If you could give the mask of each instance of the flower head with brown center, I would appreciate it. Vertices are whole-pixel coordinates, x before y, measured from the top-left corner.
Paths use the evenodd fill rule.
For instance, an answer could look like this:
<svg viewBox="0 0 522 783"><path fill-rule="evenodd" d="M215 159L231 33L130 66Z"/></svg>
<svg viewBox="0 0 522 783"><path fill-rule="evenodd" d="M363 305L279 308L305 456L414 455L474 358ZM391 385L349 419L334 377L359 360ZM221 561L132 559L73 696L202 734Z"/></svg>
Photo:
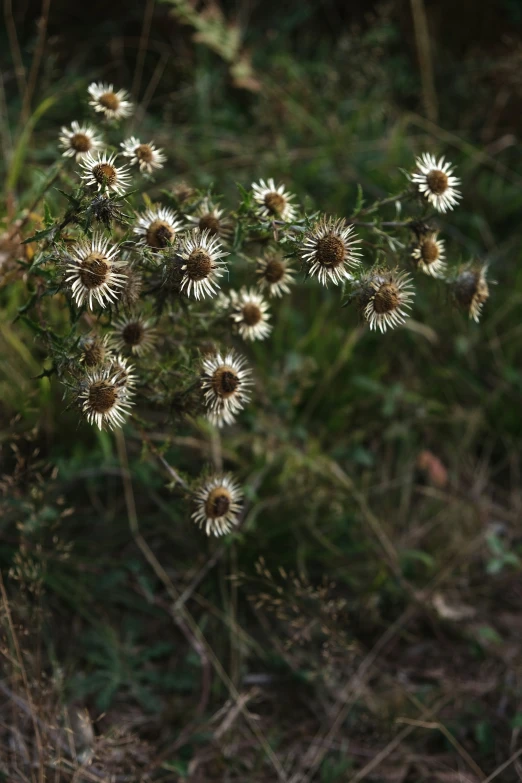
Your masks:
<svg viewBox="0 0 522 783"><path fill-rule="evenodd" d="M438 211L443 213L453 208L462 196L456 187L461 183L459 179L453 175L453 167L442 157L437 161L435 157L427 153L425 153L416 159L416 170L411 176L411 180L417 187L420 194Z"/></svg>
<svg viewBox="0 0 522 783"><path fill-rule="evenodd" d="M419 235L417 243L411 254L416 263L417 267L426 274L430 275L437 278L443 278L446 271L444 240L437 240L438 232L434 231Z"/></svg>
<svg viewBox="0 0 522 783"><path fill-rule="evenodd" d="M145 174L150 175L156 170L162 168L167 159L162 150L156 148L153 142L142 144L138 138L134 137L133 136L121 143L122 153L125 157L130 158L130 165L139 165L140 171Z"/></svg>
<svg viewBox="0 0 522 783"><path fill-rule="evenodd" d="M269 322L268 304L256 290L243 287L239 292L230 291L228 302L230 317L236 330L243 339L251 341L264 339L270 334L272 327Z"/></svg>
<svg viewBox="0 0 522 783"><path fill-rule="evenodd" d="M115 165L116 157L115 152L108 156L100 153L95 158L89 151L81 160L80 164L83 171L81 177L87 185L98 188L96 190L111 190L119 195L123 195L128 188L130 183L130 175L127 167L119 167Z"/></svg>
<svg viewBox="0 0 522 783"><path fill-rule="evenodd" d="M137 220L134 229L134 233L138 235L140 244L145 245L155 251L160 251L176 243L179 233L184 230L183 224L174 211L166 207L159 206L147 210L146 212L137 215Z"/></svg>
<svg viewBox="0 0 522 783"><path fill-rule="evenodd" d="M86 379L78 396L84 414L90 423L96 424L101 431L107 427L112 429L123 424L126 416L129 414L131 405L131 393L127 387L118 383L118 376L111 365L107 367L87 373Z"/></svg>
<svg viewBox="0 0 522 783"><path fill-rule="evenodd" d="M120 351L127 350L138 356L148 353L152 350L157 336L157 332L153 325L153 321L149 319L144 318L138 314L123 317L114 322L113 327L113 332L111 336L111 342L115 349Z"/></svg>
<svg viewBox="0 0 522 783"><path fill-rule="evenodd" d="M379 328L383 334L388 328L393 328L404 323L409 314L410 304L413 298L411 278L406 272L390 271L377 271L365 276L362 282L360 299L363 309L363 315L372 330Z"/></svg>
<svg viewBox="0 0 522 783"><path fill-rule="evenodd" d="M105 363L111 356L111 351L109 343L109 336L105 335L102 337L96 334L90 334L80 340L80 347L81 351L80 360L87 368L91 369Z"/></svg>
<svg viewBox="0 0 522 783"><path fill-rule="evenodd" d="M103 140L97 134L96 130L90 125L81 125L77 122L73 121L70 128L62 127L59 139L63 151L62 155L65 157L74 157L78 161L88 154L102 150L104 146Z"/></svg>
<svg viewBox="0 0 522 783"><path fill-rule="evenodd" d="M351 279L350 268L359 264L357 245L359 241L354 234L353 227L346 224L345 220L323 216L315 226L305 234L301 250L301 256L308 268L308 276L317 276L320 282L325 286L330 281L337 285L345 280Z"/></svg>
<svg viewBox="0 0 522 783"><path fill-rule="evenodd" d="M214 205L212 201L208 198L204 198L197 206L192 214L186 216L192 228L195 225L201 232L208 230L210 236L219 238L225 242L230 236L232 229L232 223L229 218L225 216L223 209L220 209L218 205Z"/></svg>
<svg viewBox="0 0 522 783"><path fill-rule="evenodd" d="M93 107L95 111L101 113L109 120L119 120L128 116L132 113L133 105L129 98L128 93L122 89L115 91L112 84L96 83L91 83L88 88L90 98L89 105Z"/></svg>
<svg viewBox="0 0 522 783"><path fill-rule="evenodd" d="M262 289L267 289L269 296L281 297L285 293L290 293L290 286L295 282L294 277L294 271L286 260L275 253L269 253L265 257L257 259L257 267L256 272L258 277L257 282Z"/></svg>
<svg viewBox="0 0 522 783"><path fill-rule="evenodd" d="M204 483L197 491L195 495L195 503L196 507L192 515L193 520L200 528L204 527L207 535L221 536L229 532L238 524L241 507L242 493L238 484L230 475L216 475Z"/></svg>
<svg viewBox="0 0 522 783"><path fill-rule="evenodd" d="M182 271L181 290L188 296L198 299L215 295L219 286L218 279L223 274L223 270L226 266L222 258L228 255L217 237L212 237L208 229L202 232L197 228L183 236L180 245L179 254L182 260Z"/></svg>
<svg viewBox="0 0 522 783"><path fill-rule="evenodd" d="M125 264L118 258L118 246L109 246L109 240L100 235L95 234L90 242L86 240L77 243L70 252L66 269L66 282L71 283L72 287L73 298L80 307L86 299L89 309L92 309L93 300L97 301L104 308L108 302L113 302L117 300L119 291L125 282L126 275L117 270L121 269Z"/></svg>
<svg viewBox="0 0 522 783"><path fill-rule="evenodd" d="M262 178L258 183L252 183L252 188L254 199L258 205L258 213L262 218L272 220L278 220L286 222L290 222L295 219L297 212L296 207L290 203L294 199L294 195L286 191L284 184L276 185L273 179L269 179L266 183Z"/></svg>
<svg viewBox="0 0 522 783"><path fill-rule="evenodd" d="M459 306L468 311L469 317L478 323L480 319L483 307L489 296L489 288L486 276L487 270L487 264L483 265L470 264L462 269L452 284L452 288L455 299Z"/></svg>
<svg viewBox="0 0 522 783"><path fill-rule="evenodd" d="M231 350L225 357L218 353L204 359L202 364L203 370L201 382L208 419L214 424L219 426L232 423L239 412L249 400L249 388L252 384L250 369L246 368L246 360Z"/></svg>

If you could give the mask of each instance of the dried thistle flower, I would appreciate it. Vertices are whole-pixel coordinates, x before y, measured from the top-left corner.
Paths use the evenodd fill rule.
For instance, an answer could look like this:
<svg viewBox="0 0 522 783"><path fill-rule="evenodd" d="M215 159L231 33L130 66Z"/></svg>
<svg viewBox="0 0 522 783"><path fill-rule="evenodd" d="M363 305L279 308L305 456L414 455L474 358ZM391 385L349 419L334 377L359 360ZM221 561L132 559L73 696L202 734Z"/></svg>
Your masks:
<svg viewBox="0 0 522 783"><path fill-rule="evenodd" d="M437 239L438 235L438 231L434 231L419 235L416 246L411 254L416 263L417 267L426 274L436 278L444 278L446 270L444 241Z"/></svg>
<svg viewBox="0 0 522 783"><path fill-rule="evenodd" d="M105 145L101 137L97 135L96 129L89 125L81 125L77 122L73 121L70 128L62 127L59 139L63 151L62 155L65 157L74 157L78 161L86 155L103 149Z"/></svg>
<svg viewBox="0 0 522 783"><path fill-rule="evenodd" d="M359 241L354 235L353 226L348 226L343 218L338 219L324 216L305 235L301 250L301 255L308 268L308 275L313 276L317 275L320 284L327 285L330 280L336 285L352 277L348 269L360 263L358 257L360 252L356 248Z"/></svg>
<svg viewBox="0 0 522 783"><path fill-rule="evenodd" d="M444 156L437 161L433 155L425 153L416 159L417 171L412 174L411 178L424 198L438 211L444 213L457 205L461 195L457 188L460 183L459 179L453 175L453 169L450 163L445 161Z"/></svg>
<svg viewBox="0 0 522 783"><path fill-rule="evenodd" d="M105 363L107 359L111 357L111 353L108 335L101 336L95 333L85 336L80 342L80 351L81 349L80 361L89 369L93 368Z"/></svg>
<svg viewBox="0 0 522 783"><path fill-rule="evenodd" d="M180 243L179 254L182 260L182 266L183 276L181 282L181 289L188 297L192 296L197 300L208 295L213 297L219 287L218 278L222 276L223 270L226 266L222 258L228 255L224 250L219 240L215 237L211 237L208 229L202 232L197 228L183 236Z"/></svg>
<svg viewBox="0 0 522 783"><path fill-rule="evenodd" d="M265 257L257 259L257 267L256 272L258 276L257 283L262 289L267 289L269 296L282 297L282 295L290 293L290 285L295 284L294 276L295 272L287 261L275 253L269 253Z"/></svg>
<svg viewBox="0 0 522 783"><path fill-rule="evenodd" d="M372 330L379 328L383 334L388 328L393 328L404 323L409 314L406 311L410 309L413 296L411 277L407 273L394 270L378 270L363 277L356 295L364 317Z"/></svg>
<svg viewBox="0 0 522 783"><path fill-rule="evenodd" d="M249 388L252 384L251 375L251 370L246 368L246 360L231 350L224 357L219 353L204 359L202 363L203 371L201 382L209 422L221 427L224 423L230 424L234 422L236 416L250 399Z"/></svg>
<svg viewBox="0 0 522 783"><path fill-rule="evenodd" d="M145 143L141 143L139 139L135 137L131 137L120 144L123 150L122 154L130 160L130 165L139 165L140 171L145 174L151 175L156 170L162 168L167 159L162 149L157 149L153 142Z"/></svg>
<svg viewBox="0 0 522 783"><path fill-rule="evenodd" d="M137 314L122 317L114 322L111 337L111 343L118 351L129 350L135 355L140 356L151 351L154 346L157 336L157 331L153 326L153 321L145 318Z"/></svg>
<svg viewBox="0 0 522 783"><path fill-rule="evenodd" d="M239 485L231 475L215 475L197 490L195 497L196 508L192 515L193 520L200 528L204 527L207 535L221 536L231 531L239 522L239 515L241 508L242 492Z"/></svg>
<svg viewBox="0 0 522 783"><path fill-rule="evenodd" d="M285 190L285 186L281 184L276 186L274 180L270 179L266 182L262 179L257 183L252 183L252 187L254 198L259 206L258 212L261 217L267 219L277 219L287 222L291 222L296 217L297 211L294 205L290 203L295 196Z"/></svg>
<svg viewBox="0 0 522 783"><path fill-rule="evenodd" d="M172 189L172 195L177 201L180 204L184 203L190 199L196 194L196 190L187 183L182 181L175 185Z"/></svg>
<svg viewBox="0 0 522 783"><path fill-rule="evenodd" d="M230 317L239 335L245 340L251 341L264 339L270 334L272 327L269 323L268 304L259 293L254 290L244 287L238 292L234 291L230 291L228 303L230 311Z"/></svg>
<svg viewBox="0 0 522 783"><path fill-rule="evenodd" d="M162 250L175 243L178 236L179 232L184 230L183 224L174 211L166 207L160 206L146 210L148 211L137 215L137 221L133 231L139 238L139 243L155 250Z"/></svg>
<svg viewBox="0 0 522 783"><path fill-rule="evenodd" d="M118 383L118 373L114 373L114 367L110 366L99 370L95 370L87 374L85 384L78 396L83 412L91 424L96 424L100 430L107 428L113 429L123 424L127 415L129 414L131 405L129 388L124 384Z"/></svg>
<svg viewBox="0 0 522 783"><path fill-rule="evenodd" d="M81 177L88 186L96 187L99 190L105 189L113 191L119 195L123 195L128 188L130 183L130 175L127 167L119 167L115 165L116 155L114 152L108 156L104 153L99 153L95 158L91 153L87 153L81 160L80 163L83 173Z"/></svg>
<svg viewBox="0 0 522 783"><path fill-rule="evenodd" d="M469 265L460 272L452 284L453 295L458 305L467 310L470 318L478 323L480 319L483 306L489 297L489 286L486 278L487 268L487 264L483 265Z"/></svg>
<svg viewBox="0 0 522 783"><path fill-rule="evenodd" d="M89 105L93 107L96 112L103 113L108 120L119 120L131 115L133 108L133 104L129 99L129 95L125 90L121 89L115 92L112 84L96 83L91 83L88 88L88 92L91 98Z"/></svg>
<svg viewBox="0 0 522 783"><path fill-rule="evenodd" d="M120 301L124 308L128 310L133 308L140 298L143 284L143 280L141 275L135 267L128 266L126 270L126 279L120 291L119 297Z"/></svg>
<svg viewBox="0 0 522 783"><path fill-rule="evenodd" d="M107 302L116 301L118 294L126 279L126 275L118 271L124 264L118 257L119 250L117 246L110 246L107 238L95 234L90 242L86 240L76 243L68 257L69 262L66 268L66 281L72 284L73 298L80 307L86 299L90 310L94 299L104 308Z"/></svg>
<svg viewBox="0 0 522 783"><path fill-rule="evenodd" d="M224 210L219 208L219 205L215 204L208 198L204 198L197 207L192 215L186 215L187 219L193 227L195 225L201 232L208 230L210 235L218 237L224 241L229 238L232 230L232 223L230 219L224 216Z"/></svg>

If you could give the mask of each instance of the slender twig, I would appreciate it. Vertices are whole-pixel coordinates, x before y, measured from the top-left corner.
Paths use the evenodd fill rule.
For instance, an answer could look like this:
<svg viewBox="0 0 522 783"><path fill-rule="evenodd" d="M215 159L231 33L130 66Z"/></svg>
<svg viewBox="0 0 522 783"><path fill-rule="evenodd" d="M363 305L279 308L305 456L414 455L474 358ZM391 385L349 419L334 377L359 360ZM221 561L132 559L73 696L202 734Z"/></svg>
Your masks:
<svg viewBox="0 0 522 783"><path fill-rule="evenodd" d="M147 47L154 7L154 0L147 0L145 7L141 34L132 89L132 93L136 101L138 101L143 69L145 54Z"/></svg>
<svg viewBox="0 0 522 783"><path fill-rule="evenodd" d="M3 602L11 637L17 657L17 661L30 711L40 765L39 776L40 783L44 783L43 762L44 755L42 742L33 700L18 638L14 626L6 592L1 572L0 573L0 594Z"/></svg>
<svg viewBox="0 0 522 783"><path fill-rule="evenodd" d="M39 70L44 51L47 31L51 0L42 0L42 8L41 15L38 21L39 28L37 41L31 65L26 89L24 95L20 119L20 124L23 125L29 116L31 100L35 89Z"/></svg>
<svg viewBox="0 0 522 783"><path fill-rule="evenodd" d="M8 35L11 54L15 68L15 73L21 98L23 99L26 89L26 81L25 70L18 41L15 22L12 7L12 0L4 0L4 14Z"/></svg>

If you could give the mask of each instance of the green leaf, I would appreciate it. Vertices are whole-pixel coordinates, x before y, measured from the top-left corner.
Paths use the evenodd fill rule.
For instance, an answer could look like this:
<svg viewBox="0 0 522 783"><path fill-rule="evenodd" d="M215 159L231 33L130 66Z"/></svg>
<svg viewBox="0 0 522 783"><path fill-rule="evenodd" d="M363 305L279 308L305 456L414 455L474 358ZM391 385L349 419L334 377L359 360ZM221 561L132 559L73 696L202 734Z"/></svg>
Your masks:
<svg viewBox="0 0 522 783"><path fill-rule="evenodd" d="M37 232L32 236L26 239L21 243L25 245L32 242L38 241L48 236L56 229L54 225L50 227Z"/></svg>

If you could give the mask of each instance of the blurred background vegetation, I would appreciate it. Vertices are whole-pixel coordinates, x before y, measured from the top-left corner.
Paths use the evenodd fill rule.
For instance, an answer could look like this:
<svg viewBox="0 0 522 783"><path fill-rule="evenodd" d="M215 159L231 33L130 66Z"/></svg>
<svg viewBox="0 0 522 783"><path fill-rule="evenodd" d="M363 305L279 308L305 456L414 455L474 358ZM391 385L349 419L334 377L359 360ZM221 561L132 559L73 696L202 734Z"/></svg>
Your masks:
<svg viewBox="0 0 522 783"><path fill-rule="evenodd" d="M522 780L521 561L522 230L521 226L522 6L519 1L428 0L192 3L188 0L71 3L66 0L4 1L0 53L2 76L0 92L3 196L0 233L1 648L4 672L0 681L0 780L80 780L303 781L482 782ZM485 259L496 282L481 325L469 324L427 279L418 281L414 321L383 337L361 329L355 313L339 307L339 292L301 284L278 306L271 341L249 349L256 376L256 401L222 438L198 423L166 422L155 413L157 430L146 447L131 423L122 440L78 422L54 380L43 377L45 349L20 315L32 289L18 262L33 252L11 236L15 222L29 209L33 228L42 218L39 194L54 173L59 127L85 115L86 86L93 80L106 80L133 92L141 128L167 152L169 163L147 192L153 200L182 180L201 189L212 184L228 204L257 177L275 176L317 210L349 215L360 183L369 200L398 190L417 153L447 154L462 179L463 205L443 222L451 260ZM209 541L190 523L188 506L173 485L168 465L194 478L204 465L232 469L246 486L248 510L241 530L223 542ZM57 184L46 197L52 209L64 208Z"/></svg>

